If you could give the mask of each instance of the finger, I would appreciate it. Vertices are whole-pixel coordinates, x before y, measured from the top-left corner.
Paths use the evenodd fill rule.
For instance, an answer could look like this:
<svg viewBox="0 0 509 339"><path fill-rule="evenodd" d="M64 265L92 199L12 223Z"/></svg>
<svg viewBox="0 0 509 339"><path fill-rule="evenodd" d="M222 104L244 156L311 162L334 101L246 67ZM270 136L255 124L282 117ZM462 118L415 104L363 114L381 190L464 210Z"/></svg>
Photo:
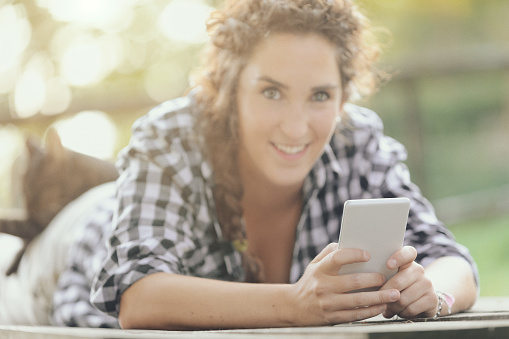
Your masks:
<svg viewBox="0 0 509 339"><path fill-rule="evenodd" d="M362 292L345 294L343 296L342 308L353 309L372 306L376 305L387 304L393 303L398 301L400 297L400 292L396 290L389 290L385 291Z"/></svg>
<svg viewBox="0 0 509 339"><path fill-rule="evenodd" d="M336 243L330 243L312 260L312 263L317 263L319 262L325 257L329 254L337 249L338 244Z"/></svg>
<svg viewBox="0 0 509 339"><path fill-rule="evenodd" d="M386 305L394 302L398 300L400 296L399 290L389 290L387 291L361 292L355 293L350 293L331 295L326 298L321 300L320 304L322 309L327 313L335 313L341 311L366 308L378 305Z"/></svg>
<svg viewBox="0 0 509 339"><path fill-rule="evenodd" d="M399 300L395 302L388 305L387 310L382 314L386 318L392 318L393 316L398 315L410 305L415 302L420 298L421 298L423 294L418 285L418 284L411 286L407 289L401 292Z"/></svg>
<svg viewBox="0 0 509 339"><path fill-rule="evenodd" d="M415 260L417 256L417 252L415 248L411 246L405 246L396 252L388 259L387 263L387 267L390 269L401 268L401 266L406 265L407 265Z"/></svg>
<svg viewBox="0 0 509 339"><path fill-rule="evenodd" d="M341 282L337 284L340 289L340 293L342 293L354 291L371 288L376 288L378 289L385 284L385 279L383 275L376 273L356 273L352 274L348 274L342 275L337 278Z"/></svg>
<svg viewBox="0 0 509 339"><path fill-rule="evenodd" d="M337 249L332 252L327 254L320 263L323 270L327 273L331 275L336 275L340 268L344 265L361 262L369 261L370 257L369 253L366 251L358 249Z"/></svg>
<svg viewBox="0 0 509 339"><path fill-rule="evenodd" d="M414 262L412 262L407 268L398 272L392 277L384 284L381 289L397 289L402 292L412 285L424 278L425 275L424 268L420 265Z"/></svg>
<svg viewBox="0 0 509 339"><path fill-rule="evenodd" d="M417 316L418 314L423 312L423 310L414 310L415 306L410 306L419 301L419 300L423 298L429 298L431 295L431 299L432 303L427 307L433 308L436 304L433 303L433 299L436 299L436 295L433 288L432 284L429 280L425 279L420 279L415 283L410 286L406 289L401 292L401 295L398 301L389 305L388 306L387 310L384 314L385 317L390 318L397 314L401 316L402 312L407 316L412 312L416 311L420 313L414 313L414 316Z"/></svg>
<svg viewBox="0 0 509 339"><path fill-rule="evenodd" d="M436 314L438 305L438 299L435 293L428 293L423 296L415 301L409 304L408 306L398 313L399 316L405 318L428 317L432 317Z"/></svg>
<svg viewBox="0 0 509 339"><path fill-rule="evenodd" d="M347 310L343 310L336 312L329 316L329 323L334 324L346 323L363 320L369 318L374 317L384 312L386 308L386 303L381 305L377 305Z"/></svg>

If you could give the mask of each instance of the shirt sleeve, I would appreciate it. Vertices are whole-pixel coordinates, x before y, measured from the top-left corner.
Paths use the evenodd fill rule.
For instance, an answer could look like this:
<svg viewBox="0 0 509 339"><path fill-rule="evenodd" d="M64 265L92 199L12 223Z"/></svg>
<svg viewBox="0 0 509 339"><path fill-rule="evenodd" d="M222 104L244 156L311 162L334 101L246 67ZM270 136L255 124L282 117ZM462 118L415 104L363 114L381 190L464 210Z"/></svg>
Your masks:
<svg viewBox="0 0 509 339"><path fill-rule="evenodd" d="M117 182L117 199L119 204L117 212L114 217L113 232L108 245L108 255L94 283L91 299L93 304L102 311L117 317L121 294L138 280L152 273L161 272L178 274L195 275L194 268L206 260L208 249L205 243L213 237L207 233L207 222L200 222L199 214L206 214L203 210L205 205L200 196L194 194L202 185L199 162L189 151L189 140L185 140L182 135L172 133L167 120L151 116L140 120L133 130L133 134L130 144L120 155L118 165L122 173ZM171 125L180 123L176 117L171 121Z"/></svg>
<svg viewBox="0 0 509 339"><path fill-rule="evenodd" d="M88 214L84 226L78 234L76 239L68 254L65 268L60 275L53 298L51 318L51 324L59 326L101 328L119 328L118 319L105 314L94 307L90 302L90 291L95 271L106 255L105 240L105 235L110 226L115 203L112 185L111 195L104 199L98 199L96 208Z"/></svg>
<svg viewBox="0 0 509 339"><path fill-rule="evenodd" d="M419 188L411 181L408 169L404 162L407 158L407 152L403 145L391 138L383 134L383 125L381 119L372 111L365 109L361 109L353 114L357 115L352 138L358 155L357 164L360 169L359 182L360 189L374 198L379 197L387 198L398 197L406 197L410 199L411 203L405 238L405 244L415 247L418 253L416 261L425 267L437 259L446 256L461 257L469 263L478 285L479 285L479 276L477 267L467 248L456 242L453 235L437 217L431 203L422 194Z"/></svg>

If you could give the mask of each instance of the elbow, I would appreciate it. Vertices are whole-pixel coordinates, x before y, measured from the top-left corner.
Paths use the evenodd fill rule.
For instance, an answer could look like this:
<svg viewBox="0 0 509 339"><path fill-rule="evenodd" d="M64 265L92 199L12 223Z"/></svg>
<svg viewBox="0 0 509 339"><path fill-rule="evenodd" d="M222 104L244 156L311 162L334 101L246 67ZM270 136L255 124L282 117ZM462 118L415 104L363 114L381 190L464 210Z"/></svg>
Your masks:
<svg viewBox="0 0 509 339"><path fill-rule="evenodd" d="M155 273L141 279L125 290L122 294L120 298L118 320L119 324L122 329L143 329L148 330L152 329L163 330L180 330L187 329L178 316L179 312L176 308L169 309L170 303L164 300L160 292L165 289L161 284L161 277L165 277L166 273Z"/></svg>
<svg viewBox="0 0 509 339"><path fill-rule="evenodd" d="M131 312L132 310L121 309L118 320L119 325L121 329L128 330L168 330L177 331L194 329L196 328L191 328L169 324L159 323L152 318L148 318L138 312Z"/></svg>
<svg viewBox="0 0 509 339"><path fill-rule="evenodd" d="M120 300L118 319L119 325L122 329L146 329L146 327L142 320L144 312L140 308L141 305L138 305L138 311L136 305L139 304L135 297L137 296L130 292L131 287L123 293Z"/></svg>
<svg viewBox="0 0 509 339"><path fill-rule="evenodd" d="M121 307L118 318L119 326L123 329L140 329L140 328L139 324L136 324L136 319L130 314L129 310L126 307L122 308Z"/></svg>
<svg viewBox="0 0 509 339"><path fill-rule="evenodd" d="M150 302L150 298L141 291L136 291L136 284L126 290L121 297L119 308L118 321L120 328L128 330L136 329L149 330L167 330L171 329L164 322L165 319L160 311L155 304Z"/></svg>
<svg viewBox="0 0 509 339"><path fill-rule="evenodd" d="M121 313L119 313L119 317L118 319L119 325L121 329L135 329L130 319Z"/></svg>
<svg viewBox="0 0 509 339"><path fill-rule="evenodd" d="M144 312L142 306L124 293L121 299L118 317L118 321L119 325L122 329L152 329L149 319L146 319L146 314L150 312Z"/></svg>

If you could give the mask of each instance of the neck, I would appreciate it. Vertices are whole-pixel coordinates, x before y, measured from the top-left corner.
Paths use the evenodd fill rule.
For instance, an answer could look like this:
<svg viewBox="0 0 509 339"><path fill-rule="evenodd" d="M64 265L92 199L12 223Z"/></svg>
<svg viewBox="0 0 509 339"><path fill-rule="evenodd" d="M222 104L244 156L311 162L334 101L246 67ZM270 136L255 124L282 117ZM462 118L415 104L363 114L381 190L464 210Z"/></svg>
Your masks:
<svg viewBox="0 0 509 339"><path fill-rule="evenodd" d="M244 209L248 208L266 212L275 211L284 211L296 205L296 204L300 206L302 199L302 190L303 182L297 185L283 186L275 185L262 177L252 173L244 173L240 169L240 175L243 187L243 196L241 204Z"/></svg>

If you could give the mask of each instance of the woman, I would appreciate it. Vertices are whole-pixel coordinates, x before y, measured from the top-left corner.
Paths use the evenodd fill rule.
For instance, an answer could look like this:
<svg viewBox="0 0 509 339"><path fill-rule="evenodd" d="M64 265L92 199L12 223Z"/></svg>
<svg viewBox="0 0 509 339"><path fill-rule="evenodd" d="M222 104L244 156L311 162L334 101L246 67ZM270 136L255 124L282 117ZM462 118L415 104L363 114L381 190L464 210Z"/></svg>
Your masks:
<svg viewBox="0 0 509 339"><path fill-rule="evenodd" d="M378 51L370 42L365 19L348 0L244 0L228 2L223 10L213 14L208 26L211 39L204 70L196 81L197 87L186 97L162 104L135 124L131 143L120 156L119 166L122 172L118 184L119 208L109 246L109 256L97 278L91 300L101 310L119 318L121 327L171 329L298 326L333 324L364 319L380 314L389 317L432 317L465 310L473 304L477 293L475 264L465 248L455 243L451 235L437 220L431 207L408 178L403 146L382 134L382 125L375 113L345 103L358 94L367 94L373 89L376 77L372 65ZM369 260L369 254L359 249L336 249L343 204L348 199L391 197L404 195L412 201L405 246L387 261L388 268L398 268L398 273L387 282L378 274L336 275L342 265ZM366 287L380 287L379 291L358 293L347 292Z"/></svg>

